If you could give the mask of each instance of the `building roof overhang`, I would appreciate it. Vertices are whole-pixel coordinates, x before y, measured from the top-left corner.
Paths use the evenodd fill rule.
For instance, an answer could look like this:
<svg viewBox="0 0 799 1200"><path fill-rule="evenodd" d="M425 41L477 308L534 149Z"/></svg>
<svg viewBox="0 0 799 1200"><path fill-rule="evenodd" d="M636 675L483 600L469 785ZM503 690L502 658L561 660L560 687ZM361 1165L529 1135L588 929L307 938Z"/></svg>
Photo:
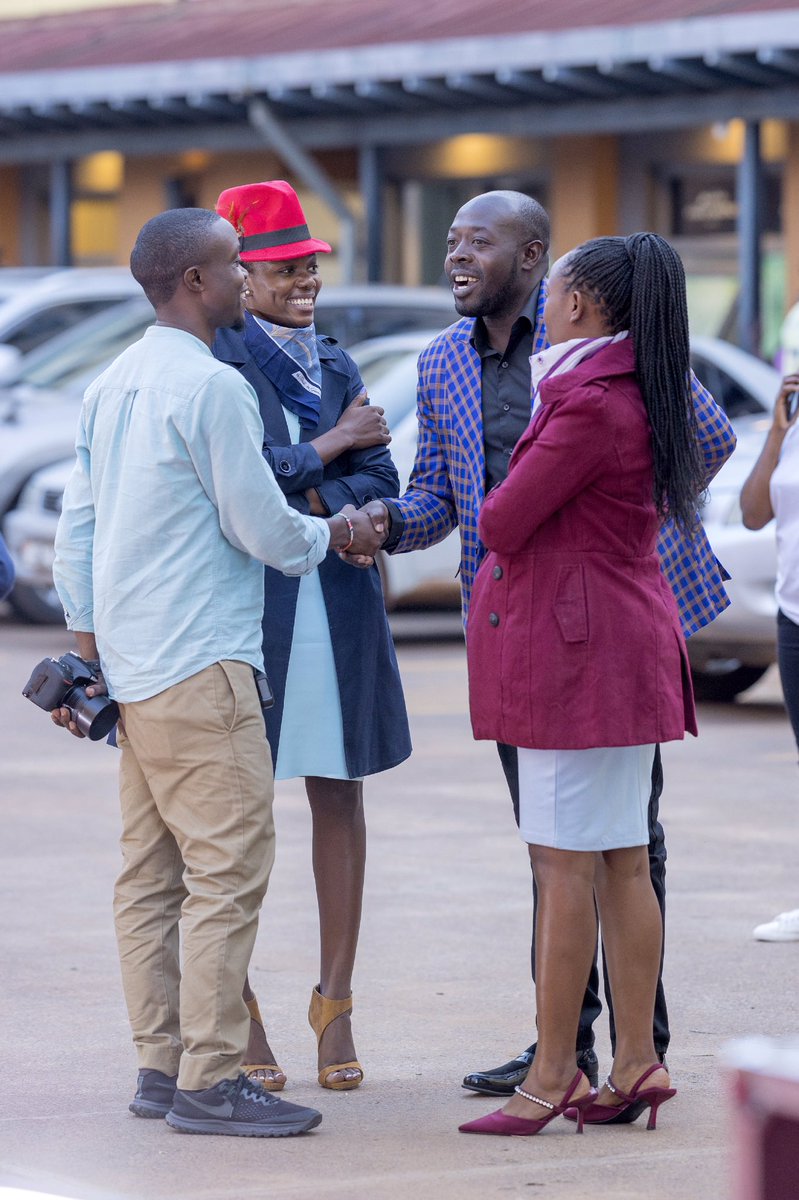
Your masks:
<svg viewBox="0 0 799 1200"><path fill-rule="evenodd" d="M290 52L82 66L78 68L0 72L0 162L23 162L75 156L113 147L131 155L175 152L188 146L211 149L253 148L253 104L266 106L304 149L421 143L463 132L541 135L642 130L695 125L731 117L799 119L799 9L786 9L560 31L422 40Z"/></svg>

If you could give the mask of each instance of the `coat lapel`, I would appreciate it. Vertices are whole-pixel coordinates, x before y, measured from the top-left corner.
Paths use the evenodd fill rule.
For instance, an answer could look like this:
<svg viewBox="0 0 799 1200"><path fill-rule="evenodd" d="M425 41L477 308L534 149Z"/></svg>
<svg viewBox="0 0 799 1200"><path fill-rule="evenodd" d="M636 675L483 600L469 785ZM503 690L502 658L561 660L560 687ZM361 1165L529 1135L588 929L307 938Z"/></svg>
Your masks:
<svg viewBox="0 0 799 1200"><path fill-rule="evenodd" d="M481 362L479 356L469 342L467 335L448 347L448 386L454 430L460 442L471 478L471 486L479 506L483 502L485 491L485 459L482 414ZM466 480L454 479L455 488L463 493L467 490Z"/></svg>
<svg viewBox="0 0 799 1200"><path fill-rule="evenodd" d="M322 368L322 390L320 404L320 416L318 425L311 429L302 429L300 442L310 441L333 428L336 424L347 402L347 391L349 376L339 367L337 357L328 352L323 341L318 340L319 355Z"/></svg>

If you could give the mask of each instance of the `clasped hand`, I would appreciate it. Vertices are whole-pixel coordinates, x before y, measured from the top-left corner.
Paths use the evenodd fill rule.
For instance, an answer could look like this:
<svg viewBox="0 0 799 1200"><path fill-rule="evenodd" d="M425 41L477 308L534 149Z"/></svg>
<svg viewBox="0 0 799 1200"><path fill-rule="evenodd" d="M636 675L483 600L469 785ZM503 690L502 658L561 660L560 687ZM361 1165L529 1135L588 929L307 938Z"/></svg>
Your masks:
<svg viewBox="0 0 799 1200"><path fill-rule="evenodd" d="M360 510L356 510L350 505L341 510L352 522L355 535L352 546L348 550L339 552L339 557L350 565L361 568L368 568L372 566L376 552L383 544L388 536L390 528L390 519L387 507L381 500L373 500L364 505Z"/></svg>

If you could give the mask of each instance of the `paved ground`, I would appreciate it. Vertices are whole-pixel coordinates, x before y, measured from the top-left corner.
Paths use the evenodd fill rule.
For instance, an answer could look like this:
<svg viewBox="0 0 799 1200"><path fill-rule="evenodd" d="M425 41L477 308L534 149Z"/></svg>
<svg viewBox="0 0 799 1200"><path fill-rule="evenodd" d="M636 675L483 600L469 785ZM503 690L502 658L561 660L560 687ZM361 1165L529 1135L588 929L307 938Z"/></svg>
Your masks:
<svg viewBox="0 0 799 1200"><path fill-rule="evenodd" d="M679 1097L664 1109L654 1136L637 1126L588 1130L581 1139L562 1121L535 1139L468 1138L456 1133L457 1124L494 1106L458 1087L464 1072L502 1060L532 1040L533 1012L526 962L529 940L529 877L492 746L472 743L466 718L463 652L460 644L404 645L399 654L413 720L415 754L409 763L367 785L370 840L365 919L356 984L356 1039L368 1080L357 1093L330 1094L316 1087L313 1038L304 1018L317 960L307 807L297 785L282 785L277 806L278 857L255 954L254 979L280 1061L290 1078L286 1098L320 1107L325 1119L317 1133L284 1141L180 1137L158 1122L140 1122L126 1112L136 1071L119 987L109 899L117 863L114 752L64 737L18 692L39 657L67 649L67 635L17 626L0 616L0 720L2 951L2 1073L0 1077L0 1184L55 1192L81 1200L238 1200L242 1198L392 1200L521 1200L540 1195L548 1200L700 1200L728 1198L732 1149L718 1052L729 1037L796 1032L799 944L769 945L751 941L751 926L796 903L796 755L771 674L743 704L701 712L702 737L666 748L664 818L670 850L667 985L674 1032L670 1062ZM600 1070L609 1066L606 1033L599 1031Z"/></svg>

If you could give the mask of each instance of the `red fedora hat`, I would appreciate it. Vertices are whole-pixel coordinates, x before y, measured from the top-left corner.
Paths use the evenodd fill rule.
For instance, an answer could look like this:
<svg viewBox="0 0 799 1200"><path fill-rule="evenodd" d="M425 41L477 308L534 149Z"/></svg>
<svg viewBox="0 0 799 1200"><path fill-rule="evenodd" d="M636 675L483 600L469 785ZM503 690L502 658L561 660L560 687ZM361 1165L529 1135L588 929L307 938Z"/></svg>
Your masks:
<svg viewBox="0 0 799 1200"><path fill-rule="evenodd" d="M216 204L216 212L231 223L239 235L242 262L279 261L307 256L317 252L330 253L332 247L325 242L311 237L305 217L296 193L286 181L274 180L229 188L221 193Z"/></svg>

